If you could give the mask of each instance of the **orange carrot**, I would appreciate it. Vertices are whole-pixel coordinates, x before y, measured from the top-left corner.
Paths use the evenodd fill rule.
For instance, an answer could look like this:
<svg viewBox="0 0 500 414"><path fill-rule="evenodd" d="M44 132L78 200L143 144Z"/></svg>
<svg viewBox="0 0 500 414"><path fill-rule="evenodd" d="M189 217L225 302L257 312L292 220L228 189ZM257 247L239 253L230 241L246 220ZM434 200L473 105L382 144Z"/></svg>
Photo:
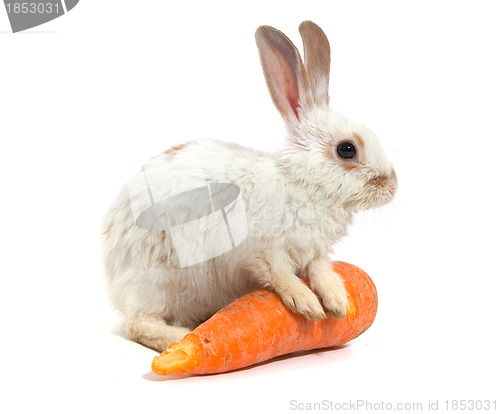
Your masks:
<svg viewBox="0 0 500 414"><path fill-rule="evenodd" d="M349 299L348 317L341 319L328 318L318 321L308 320L286 308L277 294L268 290L258 290L242 297L218 312L178 342L170 344L162 354L154 358L152 365L153 372L160 375L205 374L224 372L248 366L287 353L342 345L355 338L369 328L375 318L377 307L377 294L375 286L367 274L356 266L342 262L333 262L333 268L343 278Z"/></svg>

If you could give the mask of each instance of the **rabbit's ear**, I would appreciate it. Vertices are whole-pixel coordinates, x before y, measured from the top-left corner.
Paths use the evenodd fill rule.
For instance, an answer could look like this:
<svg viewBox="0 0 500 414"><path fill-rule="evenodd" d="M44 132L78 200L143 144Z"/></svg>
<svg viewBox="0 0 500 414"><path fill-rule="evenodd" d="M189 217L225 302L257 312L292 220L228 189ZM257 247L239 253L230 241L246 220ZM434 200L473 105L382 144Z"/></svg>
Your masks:
<svg viewBox="0 0 500 414"><path fill-rule="evenodd" d="M304 66L297 48L293 44L283 33L269 26L261 26L257 30L255 35L265 79L273 101L281 116L287 121L296 121L299 117L300 99L304 92L306 79Z"/></svg>
<svg viewBox="0 0 500 414"><path fill-rule="evenodd" d="M328 91L329 85L330 61L330 47L328 39L322 29L314 23L310 21L303 21L299 27L299 31L303 41L304 51L304 56L305 68L309 84L308 96L315 104L322 105L328 105L329 101Z"/></svg>

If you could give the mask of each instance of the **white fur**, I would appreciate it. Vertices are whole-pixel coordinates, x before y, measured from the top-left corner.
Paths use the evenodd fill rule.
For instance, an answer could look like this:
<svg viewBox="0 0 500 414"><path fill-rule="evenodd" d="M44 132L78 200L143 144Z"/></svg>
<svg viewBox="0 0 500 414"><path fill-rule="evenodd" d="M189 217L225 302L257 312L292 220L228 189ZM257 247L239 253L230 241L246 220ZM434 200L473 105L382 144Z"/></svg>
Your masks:
<svg viewBox="0 0 500 414"><path fill-rule="evenodd" d="M329 315L340 317L345 315L347 300L341 279L331 269L329 256L333 247L346 233L356 211L360 208L372 208L390 201L393 193L384 187L371 188L369 183L373 178L390 175L395 179L392 166L384 154L374 133L323 106L303 106L300 110L300 121L287 120L288 137L282 150L275 153L265 153L231 143L214 140L202 140L191 143L180 149L161 154L149 163L157 167L150 184L162 187L161 197L166 198L189 185L193 178L193 165L201 165L206 181L216 183L231 183L239 187L245 204L249 232L246 240L229 252L199 264L183 268L179 266L169 232L142 229L135 224L127 186L123 189L104 219L102 236L105 277L111 302L127 318L129 331L133 338L146 345L161 351L169 343L178 339L230 302L255 289L265 287L276 290L287 306L309 318L318 319ZM329 145L335 151L336 143L357 133L364 141L364 158L368 161L350 171L325 155ZM308 279L316 295L298 278Z"/></svg>

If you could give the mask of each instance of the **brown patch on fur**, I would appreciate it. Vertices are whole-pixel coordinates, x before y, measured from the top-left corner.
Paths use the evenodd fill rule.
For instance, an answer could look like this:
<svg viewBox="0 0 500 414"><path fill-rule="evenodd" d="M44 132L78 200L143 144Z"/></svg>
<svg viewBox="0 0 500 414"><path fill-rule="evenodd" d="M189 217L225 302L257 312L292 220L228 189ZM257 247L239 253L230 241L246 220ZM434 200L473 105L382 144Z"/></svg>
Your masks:
<svg viewBox="0 0 500 414"><path fill-rule="evenodd" d="M341 159L340 160L340 165L347 171L355 170L356 169L361 169L362 167L358 162L354 161L350 162L351 161L345 161Z"/></svg>
<svg viewBox="0 0 500 414"><path fill-rule="evenodd" d="M377 189L385 188L388 184L388 177L385 175L380 175L382 176L377 176L371 179L367 182L367 186L374 187Z"/></svg>
<svg viewBox="0 0 500 414"><path fill-rule="evenodd" d="M331 145L326 144L328 145L324 145L323 149L324 155L325 153L326 158L332 161L337 161L337 157L333 154L331 146Z"/></svg>
<svg viewBox="0 0 500 414"><path fill-rule="evenodd" d="M353 133L351 136L353 141L356 146L356 148L360 150L360 151L364 151L364 142L362 138L356 133Z"/></svg>
<svg viewBox="0 0 500 414"><path fill-rule="evenodd" d="M195 142L196 141L189 141L182 144L176 145L159 154L152 157L150 158L153 159L157 159L157 158L165 156L165 157L167 161L171 161L177 153L181 151L186 147L191 144ZM143 172L145 171L148 164L146 164L142 166L141 171Z"/></svg>
<svg viewBox="0 0 500 414"><path fill-rule="evenodd" d="M169 160L173 158L176 154L178 152L184 149L184 148L192 143L192 141L190 141L185 143L173 146L162 153L166 155Z"/></svg>

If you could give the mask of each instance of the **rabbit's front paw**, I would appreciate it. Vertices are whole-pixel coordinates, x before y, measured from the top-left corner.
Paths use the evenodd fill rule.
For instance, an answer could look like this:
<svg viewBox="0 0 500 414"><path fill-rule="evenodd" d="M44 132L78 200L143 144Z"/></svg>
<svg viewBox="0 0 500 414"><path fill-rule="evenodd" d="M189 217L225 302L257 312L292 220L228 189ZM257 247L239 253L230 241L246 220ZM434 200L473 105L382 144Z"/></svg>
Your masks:
<svg viewBox="0 0 500 414"><path fill-rule="evenodd" d="M338 318L344 318L346 315L349 302L343 282L340 276L332 270L330 266L315 266L309 270L309 278L312 290L317 294L321 301L326 314L331 317Z"/></svg>
<svg viewBox="0 0 500 414"><path fill-rule="evenodd" d="M322 286L319 290L318 294L323 304L324 309L327 315L334 318L343 318L346 316L349 303L348 299L347 294L343 286L334 286L333 284L329 286Z"/></svg>
<svg viewBox="0 0 500 414"><path fill-rule="evenodd" d="M314 293L304 284L297 278L297 282L288 284L285 286L281 286L276 289L286 307L294 312L303 316L307 319L314 320L319 320L325 318L326 315L320 302Z"/></svg>

